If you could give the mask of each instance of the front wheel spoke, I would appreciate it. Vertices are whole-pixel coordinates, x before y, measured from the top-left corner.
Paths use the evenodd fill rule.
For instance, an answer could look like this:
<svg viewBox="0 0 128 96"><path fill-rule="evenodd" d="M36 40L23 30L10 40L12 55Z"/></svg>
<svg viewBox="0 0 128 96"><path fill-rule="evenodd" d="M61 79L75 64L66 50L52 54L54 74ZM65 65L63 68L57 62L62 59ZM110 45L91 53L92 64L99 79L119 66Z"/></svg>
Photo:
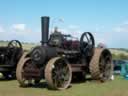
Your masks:
<svg viewBox="0 0 128 96"><path fill-rule="evenodd" d="M58 76L56 75L54 75L52 76L53 80L57 80L58 78Z"/></svg>
<svg viewBox="0 0 128 96"><path fill-rule="evenodd" d="M62 69L60 69L58 71L57 70L54 73L57 73L57 74L54 74L53 78L56 86L61 86L62 88L63 84L65 81L68 81L68 75L67 75L68 67L67 66L65 67L63 66L63 68ZM59 72L59 73L58 73Z"/></svg>
<svg viewBox="0 0 128 96"><path fill-rule="evenodd" d="M64 81L61 79L62 80L58 80L58 84L57 85L61 87L62 87Z"/></svg>
<svg viewBox="0 0 128 96"><path fill-rule="evenodd" d="M68 81L69 77L69 70L67 66L65 69L64 76L64 80L67 81Z"/></svg>
<svg viewBox="0 0 128 96"><path fill-rule="evenodd" d="M64 74L67 72L67 68L65 68L67 67L63 68L61 73Z"/></svg>
<svg viewBox="0 0 128 96"><path fill-rule="evenodd" d="M69 79L69 74L65 75L64 81L68 81Z"/></svg>
<svg viewBox="0 0 128 96"><path fill-rule="evenodd" d="M45 69L45 79L47 80L48 84L51 88L58 89L64 89L68 87L71 81L71 76L73 75L68 73L71 72L70 67L69 65L68 67L68 61L64 60L66 59L62 57L56 57L52 59L48 62L48 63Z"/></svg>

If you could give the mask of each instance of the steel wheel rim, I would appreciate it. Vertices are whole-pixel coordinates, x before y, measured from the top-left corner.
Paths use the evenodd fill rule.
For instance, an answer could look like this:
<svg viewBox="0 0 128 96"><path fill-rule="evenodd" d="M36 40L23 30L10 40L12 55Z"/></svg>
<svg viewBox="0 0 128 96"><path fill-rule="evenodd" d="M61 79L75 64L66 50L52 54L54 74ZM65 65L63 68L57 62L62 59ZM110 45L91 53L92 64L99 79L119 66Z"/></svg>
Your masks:
<svg viewBox="0 0 128 96"><path fill-rule="evenodd" d="M24 75L24 68L27 66L28 62L31 62L29 57L27 60L24 60L24 65L22 69L22 74L21 72L23 81L22 82L24 86L28 86L28 85L32 84L32 79L28 80L26 80L26 77L25 79L23 73Z"/></svg>
<svg viewBox="0 0 128 96"><path fill-rule="evenodd" d="M70 78L70 74L69 70L70 70L68 67L68 66L65 61L61 59L62 60L57 60L54 65L54 67L52 71L52 76L53 82L57 88L61 88L65 87L65 84L66 86ZM63 61L63 63L60 62Z"/></svg>
<svg viewBox="0 0 128 96"><path fill-rule="evenodd" d="M29 79L27 80L24 76L24 69L27 65L28 67L28 63L31 63L31 59L27 57L26 59L25 56L23 56L20 61L17 68L16 72L16 76L18 81L19 82L21 87L28 87L28 86L33 84L34 82L34 80L33 79Z"/></svg>
<svg viewBox="0 0 128 96"><path fill-rule="evenodd" d="M111 56L109 56L109 54L105 56L104 57L104 53L102 56L101 54L99 67L100 71L100 76L101 80L106 80L110 79L111 73Z"/></svg>
<svg viewBox="0 0 128 96"><path fill-rule="evenodd" d="M46 67L45 67L45 79L46 79L47 83L49 86L50 89L54 89L54 90L64 90L64 89L68 88L71 82L71 79L72 79L72 70L71 70L71 67L65 59L64 57L55 57L49 60L48 63L46 64ZM60 61L62 62L63 61L64 62L64 66L62 66L63 64L62 65L58 63L58 61L60 62ZM68 72L65 71L66 68L67 67L67 70L69 70ZM68 74L68 75L65 75L64 73ZM67 80L62 78L67 78ZM62 75L60 76L60 74ZM63 67L66 66L66 67ZM67 77L64 76L67 76ZM61 61L61 60L63 60ZM62 69L60 70L60 69ZM64 61L63 61L64 60ZM61 66L61 67L60 67ZM60 73L59 72L60 72ZM59 82L58 82L59 81ZM60 84L59 84L60 83Z"/></svg>

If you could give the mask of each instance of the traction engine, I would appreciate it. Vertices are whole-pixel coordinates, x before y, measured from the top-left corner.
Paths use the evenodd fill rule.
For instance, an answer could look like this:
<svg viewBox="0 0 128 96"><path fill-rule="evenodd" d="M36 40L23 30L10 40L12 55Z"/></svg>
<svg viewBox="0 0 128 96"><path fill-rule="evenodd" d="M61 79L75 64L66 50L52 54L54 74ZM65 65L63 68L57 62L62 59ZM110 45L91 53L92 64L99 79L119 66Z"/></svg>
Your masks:
<svg viewBox="0 0 128 96"><path fill-rule="evenodd" d="M99 48L95 48L95 43L93 35L89 32L85 32L81 35L80 40L74 39L71 35L63 34L56 29L49 37L49 17L46 17L46 16L41 18L41 23L42 33L41 37L42 37L41 45L34 48L29 52L23 54L18 64L16 72L17 79L19 83L22 87L26 87L30 84L35 84L39 83L41 79L45 79L50 88L59 90L66 89L70 84L72 80L78 79L79 81L84 80L87 74L91 74L92 79L103 81L106 81L110 79L112 72L112 57L110 51L107 49Z"/></svg>

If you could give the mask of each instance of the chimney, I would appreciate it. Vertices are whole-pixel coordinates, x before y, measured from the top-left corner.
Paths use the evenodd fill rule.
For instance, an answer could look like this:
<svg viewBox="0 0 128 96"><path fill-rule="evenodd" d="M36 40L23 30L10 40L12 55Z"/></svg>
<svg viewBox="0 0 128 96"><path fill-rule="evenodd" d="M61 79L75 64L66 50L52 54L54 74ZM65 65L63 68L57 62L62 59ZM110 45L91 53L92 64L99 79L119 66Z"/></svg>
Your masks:
<svg viewBox="0 0 128 96"><path fill-rule="evenodd" d="M42 45L46 45L48 43L49 29L49 19L51 19L47 16L43 16L42 18L41 16L41 29L42 35L41 40L42 38L41 43Z"/></svg>

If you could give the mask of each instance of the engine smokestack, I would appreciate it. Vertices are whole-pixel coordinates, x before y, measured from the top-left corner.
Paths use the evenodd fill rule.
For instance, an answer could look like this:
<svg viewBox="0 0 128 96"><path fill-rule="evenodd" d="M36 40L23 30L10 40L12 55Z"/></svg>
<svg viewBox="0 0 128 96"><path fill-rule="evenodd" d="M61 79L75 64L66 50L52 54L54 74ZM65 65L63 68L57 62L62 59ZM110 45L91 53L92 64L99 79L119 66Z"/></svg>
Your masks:
<svg viewBox="0 0 128 96"><path fill-rule="evenodd" d="M48 43L49 29L49 19L51 19L47 16L43 16L42 18L41 16L41 29L42 35L41 39L42 37L41 44L43 45Z"/></svg>

